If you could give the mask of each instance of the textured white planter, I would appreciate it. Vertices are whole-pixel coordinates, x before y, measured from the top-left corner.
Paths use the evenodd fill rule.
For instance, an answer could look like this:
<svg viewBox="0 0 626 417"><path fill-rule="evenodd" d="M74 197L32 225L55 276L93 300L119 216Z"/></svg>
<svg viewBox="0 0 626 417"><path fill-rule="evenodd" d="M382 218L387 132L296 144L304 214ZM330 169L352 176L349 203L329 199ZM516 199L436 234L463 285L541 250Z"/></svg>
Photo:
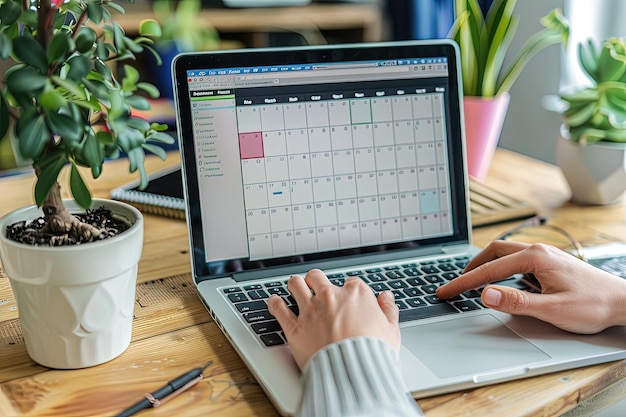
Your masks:
<svg viewBox="0 0 626 417"><path fill-rule="evenodd" d="M118 216L127 220L132 224L131 228L118 236L101 241L82 245L55 247L30 246L8 240L5 235L6 226L21 220L31 220L41 215L41 211L33 206L14 211L0 219L0 256L3 267L9 278L17 304L21 326L27 350L31 358L36 362L47 367L62 369L73 369L94 366L111 360L125 351L131 340L137 270L143 244L143 217L137 209L127 204L116 201L94 199L93 207L105 206ZM71 212L83 212L71 199L65 204Z"/></svg>
<svg viewBox="0 0 626 417"><path fill-rule="evenodd" d="M582 204L604 205L614 203L626 190L626 144L603 142L582 146L568 139L567 130L562 129L561 135L558 139L556 149L556 162L561 169L571 189L573 201Z"/></svg>

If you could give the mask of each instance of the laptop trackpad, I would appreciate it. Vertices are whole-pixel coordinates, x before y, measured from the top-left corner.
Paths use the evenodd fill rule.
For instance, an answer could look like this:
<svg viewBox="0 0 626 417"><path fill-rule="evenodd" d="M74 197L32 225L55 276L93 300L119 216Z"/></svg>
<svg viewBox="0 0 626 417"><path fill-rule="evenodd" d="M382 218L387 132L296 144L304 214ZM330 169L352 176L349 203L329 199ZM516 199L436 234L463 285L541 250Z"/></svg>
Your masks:
<svg viewBox="0 0 626 417"><path fill-rule="evenodd" d="M474 375L493 370L526 364L551 358L527 340L519 336L490 314L469 317L449 320L435 323L402 328L402 344L429 368L437 376L444 378L470 374Z"/></svg>

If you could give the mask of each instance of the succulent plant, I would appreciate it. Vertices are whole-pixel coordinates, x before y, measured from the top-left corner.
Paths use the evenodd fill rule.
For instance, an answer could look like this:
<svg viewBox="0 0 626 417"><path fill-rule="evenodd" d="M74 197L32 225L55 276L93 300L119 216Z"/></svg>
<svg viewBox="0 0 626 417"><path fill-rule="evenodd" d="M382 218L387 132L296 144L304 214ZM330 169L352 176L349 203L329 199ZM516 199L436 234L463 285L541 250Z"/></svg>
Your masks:
<svg viewBox="0 0 626 417"><path fill-rule="evenodd" d="M578 45L578 59L582 69L592 82L591 86L580 88L574 91L561 94L561 99L565 102L567 107L562 113L563 122L568 129L571 140L585 144L606 141L626 143L626 38L613 37L604 41L599 50L591 39Z"/></svg>

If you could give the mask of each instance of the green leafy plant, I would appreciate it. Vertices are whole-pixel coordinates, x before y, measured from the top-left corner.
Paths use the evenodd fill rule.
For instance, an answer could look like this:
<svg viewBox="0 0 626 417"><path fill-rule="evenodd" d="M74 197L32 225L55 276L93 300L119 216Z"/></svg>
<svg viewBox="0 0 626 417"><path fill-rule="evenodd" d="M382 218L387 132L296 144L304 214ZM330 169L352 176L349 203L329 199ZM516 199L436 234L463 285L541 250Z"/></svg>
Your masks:
<svg viewBox="0 0 626 417"><path fill-rule="evenodd" d="M471 96L493 97L509 90L533 56L548 46L562 41L566 45L569 35L569 25L559 9L555 9L540 20L544 28L528 39L520 50L512 59L508 68L504 69L504 61L519 24L519 17L513 14L517 0L493 0L485 16L476 0L455 0L455 21L448 35L459 44L460 50L464 95Z"/></svg>
<svg viewBox="0 0 626 417"><path fill-rule="evenodd" d="M207 22L199 18L202 7L201 0L195 0L176 1L168 0L153 0L153 7L154 14L162 29L162 34L160 38L160 42L174 42L179 51L196 51L217 49L220 44L220 37L216 29Z"/></svg>
<svg viewBox="0 0 626 417"><path fill-rule="evenodd" d="M592 82L592 86L584 87L572 92L561 94L561 98L566 104L566 108L562 114L563 122L569 130L570 139L580 143L594 143L600 141L621 142L626 144L626 39L613 37L604 41L599 50L591 39L578 45L578 59L581 67Z"/></svg>
<svg viewBox="0 0 626 417"><path fill-rule="evenodd" d="M87 208L91 205L91 194L80 173L78 166L89 167L93 178L100 177L105 159L118 157L121 151L128 155L130 173L139 171L142 186L146 186L148 181L144 166L145 150L165 159L166 153L157 143L172 143L173 139L164 132L165 126L150 123L133 115L132 109L145 110L151 108L145 96L158 97L159 93L154 86L139 81L139 72L129 64L124 66L123 77L119 78L106 62L134 59L137 54L147 50L156 54L151 46L162 30L155 20L141 22L138 38L130 39L112 18L112 13L124 13L124 8L110 0L0 0L0 59L10 66L0 79L0 138L5 137L9 129L13 130L21 156L32 161L37 178L34 194L36 204L43 207L49 233L65 233L72 228L79 228L83 234L97 234L98 230L78 222L63 206L58 178L63 166L70 165L69 183L71 194L80 206Z"/></svg>

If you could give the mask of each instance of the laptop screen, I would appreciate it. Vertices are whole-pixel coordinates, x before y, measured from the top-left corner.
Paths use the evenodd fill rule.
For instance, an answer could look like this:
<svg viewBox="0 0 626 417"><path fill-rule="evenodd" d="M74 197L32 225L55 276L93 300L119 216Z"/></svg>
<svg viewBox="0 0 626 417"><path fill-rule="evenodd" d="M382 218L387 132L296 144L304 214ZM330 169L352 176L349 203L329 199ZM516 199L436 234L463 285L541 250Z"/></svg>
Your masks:
<svg viewBox="0 0 626 417"><path fill-rule="evenodd" d="M188 217L197 275L214 275L305 262L343 258L368 253L392 252L467 239L467 208L465 204L459 111L459 100L454 49L445 43L436 47L396 46L314 48L197 54L179 57L175 63L181 149L189 204Z"/></svg>

